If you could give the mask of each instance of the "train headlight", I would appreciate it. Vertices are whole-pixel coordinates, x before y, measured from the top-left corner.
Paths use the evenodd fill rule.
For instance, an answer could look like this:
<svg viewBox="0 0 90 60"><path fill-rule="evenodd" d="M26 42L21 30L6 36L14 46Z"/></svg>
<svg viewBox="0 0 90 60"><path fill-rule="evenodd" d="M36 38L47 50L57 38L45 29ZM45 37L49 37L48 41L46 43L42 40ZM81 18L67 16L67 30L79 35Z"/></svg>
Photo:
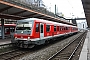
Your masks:
<svg viewBox="0 0 90 60"><path fill-rule="evenodd" d="M30 37L27 38L30 39Z"/></svg>
<svg viewBox="0 0 90 60"><path fill-rule="evenodd" d="M17 39L17 37L14 38Z"/></svg>

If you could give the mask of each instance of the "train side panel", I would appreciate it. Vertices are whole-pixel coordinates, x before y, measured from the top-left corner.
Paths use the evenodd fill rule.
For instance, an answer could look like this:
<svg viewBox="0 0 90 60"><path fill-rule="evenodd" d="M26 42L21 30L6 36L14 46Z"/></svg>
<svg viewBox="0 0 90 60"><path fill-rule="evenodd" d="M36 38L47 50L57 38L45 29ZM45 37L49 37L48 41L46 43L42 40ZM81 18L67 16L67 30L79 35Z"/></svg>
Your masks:
<svg viewBox="0 0 90 60"><path fill-rule="evenodd" d="M32 34L30 38L33 39L40 38L40 23L38 22L34 22L32 32Z"/></svg>
<svg viewBox="0 0 90 60"><path fill-rule="evenodd" d="M71 34L77 32L77 28L74 26L69 25L61 23L59 23L48 21L44 21L39 19L31 19L31 20L29 18L27 22L27 20L23 21L25 20L22 21L22 19L20 23L22 22L23 24L17 26L16 30L16 34L15 32L14 37L12 41L13 42L16 44L20 44L17 46L23 46L21 47L25 46L30 47L28 46L32 44L33 45L39 45L44 44L50 40L52 39L53 40L52 38L57 37L63 35L63 36L66 35ZM30 20L31 21L32 20L33 20L33 23L30 24L29 21ZM21 29L23 28L23 30L19 30L18 28L22 28ZM29 30L26 30L26 28L29 28ZM19 25L19 22L18 23ZM28 24L25 24L26 23ZM33 26L30 26L31 25Z"/></svg>

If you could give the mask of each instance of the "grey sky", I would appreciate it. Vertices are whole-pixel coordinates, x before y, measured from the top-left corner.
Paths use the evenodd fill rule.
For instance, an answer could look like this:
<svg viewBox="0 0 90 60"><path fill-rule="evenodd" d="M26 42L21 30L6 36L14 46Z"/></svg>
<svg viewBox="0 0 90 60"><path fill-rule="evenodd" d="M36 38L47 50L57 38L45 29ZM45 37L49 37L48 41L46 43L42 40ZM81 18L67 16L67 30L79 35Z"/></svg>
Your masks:
<svg viewBox="0 0 90 60"><path fill-rule="evenodd" d="M74 17L84 18L85 17L83 8L81 0L43 0L45 4L50 11L55 12L55 4L56 4L58 11L58 12L62 12L66 18L73 18L71 17L76 18Z"/></svg>

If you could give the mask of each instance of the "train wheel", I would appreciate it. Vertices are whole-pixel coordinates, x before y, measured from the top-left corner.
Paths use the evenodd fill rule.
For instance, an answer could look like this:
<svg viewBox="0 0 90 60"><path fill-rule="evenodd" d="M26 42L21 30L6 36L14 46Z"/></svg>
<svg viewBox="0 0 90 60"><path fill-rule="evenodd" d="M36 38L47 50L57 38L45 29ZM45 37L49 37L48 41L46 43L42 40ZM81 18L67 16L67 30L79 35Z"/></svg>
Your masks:
<svg viewBox="0 0 90 60"><path fill-rule="evenodd" d="M28 45L24 45L24 48L28 48Z"/></svg>
<svg viewBox="0 0 90 60"><path fill-rule="evenodd" d="M28 48L33 48L37 45L28 45Z"/></svg>
<svg viewBox="0 0 90 60"><path fill-rule="evenodd" d="M49 40L47 40L46 39L45 44L48 44L49 42Z"/></svg>

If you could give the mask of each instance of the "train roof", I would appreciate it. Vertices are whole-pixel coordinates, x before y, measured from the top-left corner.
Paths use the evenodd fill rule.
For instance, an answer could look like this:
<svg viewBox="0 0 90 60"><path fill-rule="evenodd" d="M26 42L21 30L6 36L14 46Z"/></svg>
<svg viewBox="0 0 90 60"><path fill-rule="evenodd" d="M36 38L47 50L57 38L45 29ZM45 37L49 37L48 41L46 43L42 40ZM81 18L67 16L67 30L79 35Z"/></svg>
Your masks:
<svg viewBox="0 0 90 60"><path fill-rule="evenodd" d="M77 27L75 26L62 23L54 22L55 21L50 21L42 19L34 18L27 18L29 19L19 20L16 22L29 22L33 21L45 23L49 24L53 25L52 24L56 25L67 26Z"/></svg>
<svg viewBox="0 0 90 60"><path fill-rule="evenodd" d="M26 18L28 19L18 20L16 21L18 22L31 22L35 20L34 18Z"/></svg>
<svg viewBox="0 0 90 60"><path fill-rule="evenodd" d="M16 26L16 24L4 24L4 26ZM1 27L1 23L0 25Z"/></svg>

